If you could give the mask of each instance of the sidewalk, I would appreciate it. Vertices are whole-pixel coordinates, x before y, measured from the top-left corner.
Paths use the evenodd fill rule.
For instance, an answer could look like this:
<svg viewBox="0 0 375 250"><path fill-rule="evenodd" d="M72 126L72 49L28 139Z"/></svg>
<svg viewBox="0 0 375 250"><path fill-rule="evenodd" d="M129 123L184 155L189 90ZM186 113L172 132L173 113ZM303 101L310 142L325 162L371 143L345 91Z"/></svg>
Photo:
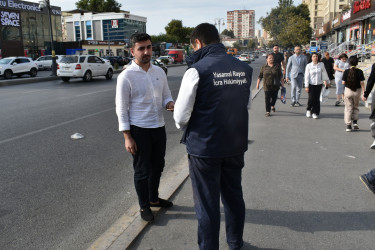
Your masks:
<svg viewBox="0 0 375 250"><path fill-rule="evenodd" d="M262 89L254 100L250 116L250 136L252 140L248 151L245 155L245 165L242 182L246 207L246 216L244 236L245 245L244 249L374 249L375 211L375 196L364 187L358 177L374 167L374 151L368 147L372 142L369 127L369 110L362 106L360 108L359 131L347 133L343 118L344 106L335 107L335 89L331 87L330 100L322 105L320 119L314 120L305 116L307 99L307 94L303 91L301 102L302 107L290 107L290 98L285 105L278 101L276 105L276 113L272 113L271 117L265 117L264 94ZM172 198L175 205L170 210L161 210L153 223L149 225L139 235L128 249L151 249L155 250L182 249L197 249L197 222L195 215L190 179L188 178ZM224 217L222 213L220 249L228 249L225 239L225 230ZM287 85L287 98L290 97L290 86Z"/></svg>

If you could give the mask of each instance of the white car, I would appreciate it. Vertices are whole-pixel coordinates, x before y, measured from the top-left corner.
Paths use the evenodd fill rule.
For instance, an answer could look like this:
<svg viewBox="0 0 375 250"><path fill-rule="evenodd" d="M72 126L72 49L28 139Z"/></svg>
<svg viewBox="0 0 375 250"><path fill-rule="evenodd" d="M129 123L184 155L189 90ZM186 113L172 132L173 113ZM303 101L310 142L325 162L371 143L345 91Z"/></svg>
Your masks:
<svg viewBox="0 0 375 250"><path fill-rule="evenodd" d="M263 53L262 56L265 57L268 55L265 53Z"/></svg>
<svg viewBox="0 0 375 250"><path fill-rule="evenodd" d="M111 79L113 76L113 67L98 57L93 55L75 55L73 56L69 56L62 58L58 65L57 70L57 74L64 82L68 82L72 78L81 78L85 81L91 81L93 77L100 76L104 76L108 79Z"/></svg>
<svg viewBox="0 0 375 250"><path fill-rule="evenodd" d="M241 54L239 58L238 59L244 62L246 62L250 63L251 62L250 55L248 54Z"/></svg>
<svg viewBox="0 0 375 250"><path fill-rule="evenodd" d="M42 56L36 59L35 61L38 66L39 71L40 70L51 69L52 67L52 56L50 55L46 56ZM56 55L56 63L60 63L59 62L62 58L67 57L64 55Z"/></svg>
<svg viewBox="0 0 375 250"><path fill-rule="evenodd" d="M4 76L5 80L10 78L14 75L21 76L25 74L29 74L32 78L36 76L38 71L38 67L37 65L31 58L27 57L7 57L0 60L0 76Z"/></svg>
<svg viewBox="0 0 375 250"><path fill-rule="evenodd" d="M174 61L173 57L169 56L161 56L155 60L159 62L159 63L163 63L164 64L163 60L164 62L164 60L168 60L168 64L173 64L174 62Z"/></svg>

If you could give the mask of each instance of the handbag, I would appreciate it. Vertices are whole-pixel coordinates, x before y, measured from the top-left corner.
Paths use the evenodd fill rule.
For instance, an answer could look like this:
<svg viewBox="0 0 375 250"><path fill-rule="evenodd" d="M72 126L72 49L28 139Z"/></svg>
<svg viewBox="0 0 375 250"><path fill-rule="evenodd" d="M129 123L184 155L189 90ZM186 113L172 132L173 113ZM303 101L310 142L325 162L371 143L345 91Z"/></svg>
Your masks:
<svg viewBox="0 0 375 250"><path fill-rule="evenodd" d="M329 87L326 87L322 89L320 97L320 102L325 103L328 101L328 96L330 92L328 88Z"/></svg>
<svg viewBox="0 0 375 250"><path fill-rule="evenodd" d="M283 104L286 104L286 89L287 88L283 87L282 86L281 91L280 99Z"/></svg>

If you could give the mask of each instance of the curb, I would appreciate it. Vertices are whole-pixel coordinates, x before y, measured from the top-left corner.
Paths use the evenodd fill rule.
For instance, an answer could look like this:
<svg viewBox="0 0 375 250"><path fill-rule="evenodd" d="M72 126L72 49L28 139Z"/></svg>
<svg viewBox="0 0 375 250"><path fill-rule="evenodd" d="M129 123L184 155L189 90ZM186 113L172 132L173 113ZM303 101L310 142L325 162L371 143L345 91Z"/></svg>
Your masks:
<svg viewBox="0 0 375 250"><path fill-rule="evenodd" d="M142 220L140 216L138 203L135 203L105 232L86 250L121 250L128 249L129 247L142 231L150 224ZM165 183L159 187L160 196L166 199L170 199L180 186L185 182L189 175L189 171L187 158L183 157L175 167L169 170L162 175L160 183ZM252 97L253 101L263 88L262 84ZM162 208L151 208L155 216L156 217Z"/></svg>

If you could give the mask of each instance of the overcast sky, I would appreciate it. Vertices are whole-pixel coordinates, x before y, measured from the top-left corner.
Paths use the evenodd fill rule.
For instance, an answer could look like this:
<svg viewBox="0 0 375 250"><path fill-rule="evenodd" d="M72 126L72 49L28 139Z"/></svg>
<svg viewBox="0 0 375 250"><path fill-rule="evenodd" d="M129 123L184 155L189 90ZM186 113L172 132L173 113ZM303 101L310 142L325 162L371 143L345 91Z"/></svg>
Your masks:
<svg viewBox="0 0 375 250"><path fill-rule="evenodd" d="M226 28L226 12L233 10L240 10L244 9L249 10L255 10L255 19L257 23L261 16L266 16L266 13L278 4L278 0L241 0L223 1L223 2L216 0L186 0L188 1L170 0L116 0L122 5L121 9L128 11L132 14L147 17L147 25L146 29L148 34L157 35L161 33L165 33L164 27L173 19L182 20L183 26L194 27L203 22L214 23L215 18L224 18L225 22L225 25L220 27L221 32ZM51 5L60 6L62 10L71 10L76 8L75 3L78 0L50 0ZM301 4L303 0L294 0L294 4L297 5ZM260 25L256 23L256 29L260 29ZM32 2L38 2L38 0L25 0Z"/></svg>

